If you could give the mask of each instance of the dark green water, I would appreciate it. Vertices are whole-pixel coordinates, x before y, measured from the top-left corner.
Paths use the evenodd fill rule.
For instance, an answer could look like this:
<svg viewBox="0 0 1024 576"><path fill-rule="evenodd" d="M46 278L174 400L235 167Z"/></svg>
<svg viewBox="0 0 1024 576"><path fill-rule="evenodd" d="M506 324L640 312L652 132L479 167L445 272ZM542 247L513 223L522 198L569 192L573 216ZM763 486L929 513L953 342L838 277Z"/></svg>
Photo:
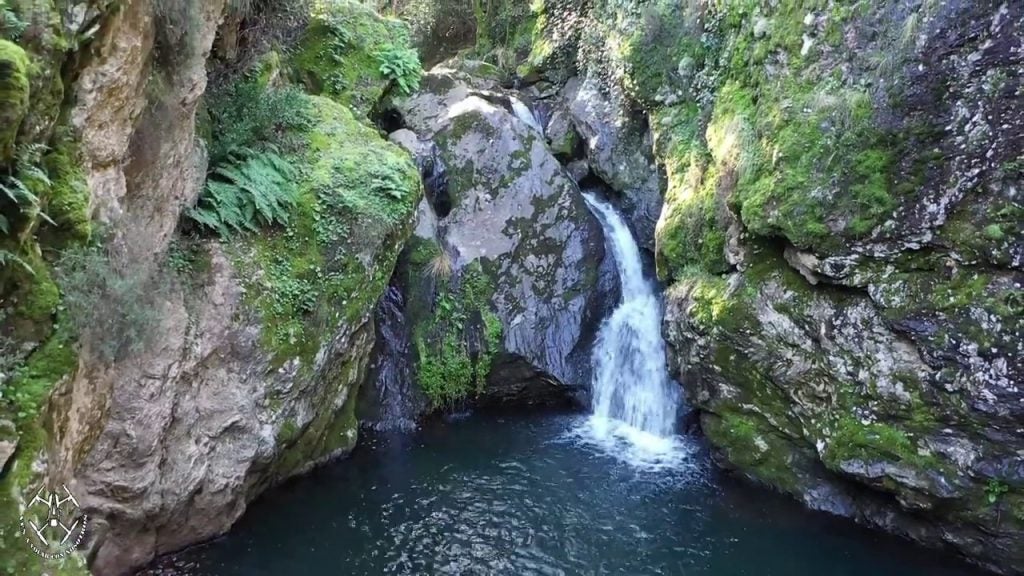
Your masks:
<svg viewBox="0 0 1024 576"><path fill-rule="evenodd" d="M578 440L572 433L586 417L571 414L521 417L476 416L450 423L432 425L410 436L390 436L366 432L352 457L274 491L257 501L228 537L163 562L157 573L196 576L439 574L476 575L589 575L593 574L719 576L964 576L980 572L946 557L821 514L807 512L788 499L719 477L706 465L706 456L697 451L672 470L642 470Z"/></svg>

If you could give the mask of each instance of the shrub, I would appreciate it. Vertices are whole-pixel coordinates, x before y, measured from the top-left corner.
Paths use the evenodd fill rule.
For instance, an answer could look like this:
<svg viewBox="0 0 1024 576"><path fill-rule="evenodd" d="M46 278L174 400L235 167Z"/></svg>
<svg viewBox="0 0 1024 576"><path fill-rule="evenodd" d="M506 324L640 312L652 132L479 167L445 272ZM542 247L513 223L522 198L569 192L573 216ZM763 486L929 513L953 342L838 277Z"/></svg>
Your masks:
<svg viewBox="0 0 1024 576"><path fill-rule="evenodd" d="M27 24L23 21L13 12L12 7L7 0L0 0L0 37L14 41L18 40L27 27Z"/></svg>
<svg viewBox="0 0 1024 576"><path fill-rule="evenodd" d="M401 94L408 95L415 91L419 88L422 70L418 54L415 50L404 46L386 45L376 56L380 64L379 69L382 74L397 85Z"/></svg>
<svg viewBox="0 0 1024 576"><path fill-rule="evenodd" d="M210 164L215 167L224 162L231 160L231 156L245 150L261 150L271 141L280 152L289 153L301 149L304 143L297 135L306 132L312 123L312 114L308 99L300 89L290 86L269 90L256 80L247 78L213 91L209 101L209 107L213 137L210 143Z"/></svg>
<svg viewBox="0 0 1024 576"><path fill-rule="evenodd" d="M160 270L153 272L122 268L115 263L100 246L76 246L65 251L56 265L57 274L64 293L63 303L66 309L66 317L72 331L90 346L90 350L104 360L110 362L121 360L145 350L155 334L159 319L159 305L169 286L166 275Z"/></svg>
<svg viewBox="0 0 1024 576"><path fill-rule="evenodd" d="M188 216L201 225L214 231L227 238L231 233L246 230L256 231L261 226L287 223L289 212L296 202L297 190L295 183L296 171L289 163L273 152L255 152L251 151L216 169L208 179L197 205L188 212Z"/></svg>

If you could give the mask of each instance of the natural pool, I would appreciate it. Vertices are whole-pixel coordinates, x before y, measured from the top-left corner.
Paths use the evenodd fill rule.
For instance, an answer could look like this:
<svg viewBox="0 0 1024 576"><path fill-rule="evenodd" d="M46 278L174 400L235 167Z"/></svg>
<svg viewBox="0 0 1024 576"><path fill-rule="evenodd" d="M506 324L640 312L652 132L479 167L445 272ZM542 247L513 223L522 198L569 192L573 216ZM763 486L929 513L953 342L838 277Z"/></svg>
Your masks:
<svg viewBox="0 0 1024 576"><path fill-rule="evenodd" d="M631 455L587 442L587 416L548 414L527 416L477 415L446 423L432 423L416 433L395 436L366 430L354 455L268 493L255 504L227 537L162 562L154 573L196 576L439 574L480 575L588 575L593 574L717 576L963 576L980 574L978 570L942 555L826 515L808 512L787 498L725 478L711 469L706 455L680 438L662 466L636 465Z"/></svg>

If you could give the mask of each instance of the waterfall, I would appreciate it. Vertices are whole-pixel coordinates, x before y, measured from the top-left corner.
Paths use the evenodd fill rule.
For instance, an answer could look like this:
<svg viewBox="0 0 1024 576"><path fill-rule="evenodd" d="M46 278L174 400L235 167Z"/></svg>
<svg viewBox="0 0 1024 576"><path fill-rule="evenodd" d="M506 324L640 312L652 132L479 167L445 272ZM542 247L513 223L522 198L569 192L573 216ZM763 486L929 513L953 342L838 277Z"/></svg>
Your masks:
<svg viewBox="0 0 1024 576"><path fill-rule="evenodd" d="M379 343L381 347L374 385L377 405L377 415L368 423L377 430L411 430L416 428L415 418L416 410L410 389L412 378L408 357L409 330L405 322L403 294L397 286L389 286L381 300L376 311L379 334Z"/></svg>
<svg viewBox="0 0 1024 576"><path fill-rule="evenodd" d="M510 99L512 110L516 117L543 136L544 135L544 131L529 107L516 97L512 96Z"/></svg>
<svg viewBox="0 0 1024 576"><path fill-rule="evenodd" d="M679 389L667 373L665 345L661 332L662 309L655 287L644 275L639 248L623 218L608 204L590 193L584 193L584 198L601 223L615 260L622 288L622 296L618 305L600 328L593 352L592 415L589 422L590 435L603 443L625 441L628 446L631 460L636 460L635 448L646 454L679 455L674 434L676 415L680 400Z"/></svg>

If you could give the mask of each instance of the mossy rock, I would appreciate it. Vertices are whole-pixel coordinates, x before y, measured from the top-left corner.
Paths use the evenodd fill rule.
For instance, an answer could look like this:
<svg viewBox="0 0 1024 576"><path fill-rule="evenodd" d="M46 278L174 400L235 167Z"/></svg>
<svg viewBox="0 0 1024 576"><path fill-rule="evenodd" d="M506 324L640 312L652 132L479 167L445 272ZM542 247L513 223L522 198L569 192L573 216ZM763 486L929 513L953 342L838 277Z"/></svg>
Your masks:
<svg viewBox="0 0 1024 576"><path fill-rule="evenodd" d="M392 47L409 48L409 32L407 26L400 21L383 17L366 6L347 0L322 4L316 8L292 61L301 79L312 93L323 95L349 106L359 115L367 115L380 100L391 82L382 71L379 54Z"/></svg>
<svg viewBox="0 0 1024 576"><path fill-rule="evenodd" d="M21 47L9 41L0 39L0 165L10 161L14 153L14 146L19 127L29 109L30 89L30 62L27 54Z"/></svg>
<svg viewBox="0 0 1024 576"><path fill-rule="evenodd" d="M47 193L45 211L57 228L54 235L60 236L47 243L58 245L69 242L85 242L91 237L90 192L81 166L81 160L76 142L69 136L59 136L54 150L42 160L52 183Z"/></svg>
<svg viewBox="0 0 1024 576"><path fill-rule="evenodd" d="M261 234L248 236L237 248L234 260L246 279L247 299L261 313L264 343L280 362L299 357L307 367L339 322L359 323L368 317L386 285L402 245L410 233L413 214L421 196L419 172L406 151L380 137L375 129L357 120L348 108L325 97L309 97L313 114L306 152L289 159L300 169L299 199L284 230L269 230Z"/></svg>

